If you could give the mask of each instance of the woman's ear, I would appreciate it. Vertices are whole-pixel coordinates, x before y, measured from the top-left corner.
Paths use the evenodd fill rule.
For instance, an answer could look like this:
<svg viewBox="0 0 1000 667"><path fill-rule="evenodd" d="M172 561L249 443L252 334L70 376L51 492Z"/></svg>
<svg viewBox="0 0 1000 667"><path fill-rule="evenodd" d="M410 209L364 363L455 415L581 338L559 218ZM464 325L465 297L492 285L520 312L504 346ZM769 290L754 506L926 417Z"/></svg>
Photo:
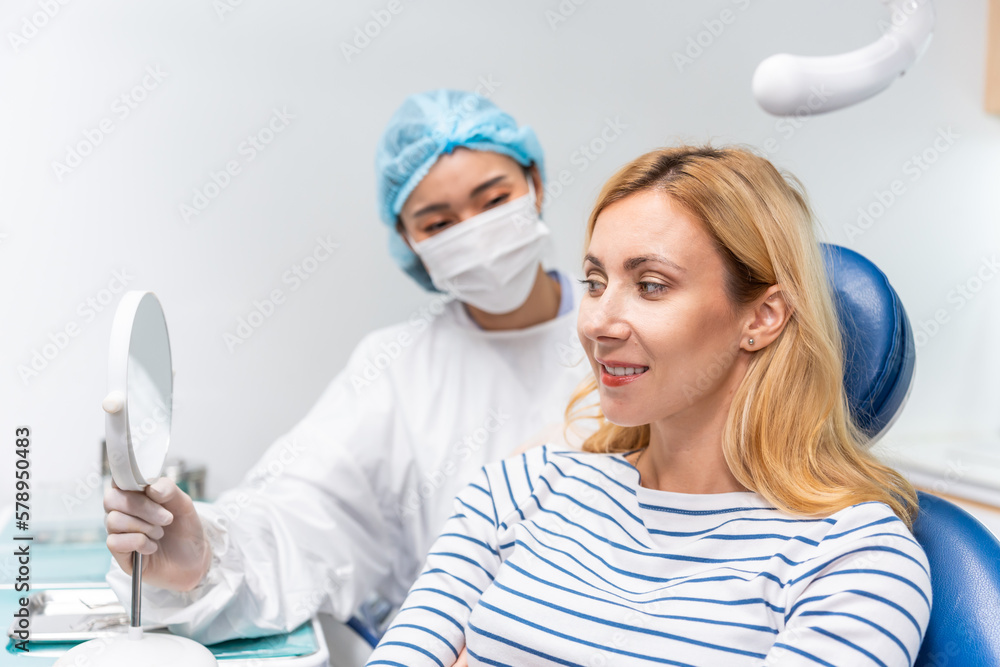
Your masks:
<svg viewBox="0 0 1000 667"><path fill-rule="evenodd" d="M536 207L540 215L541 212L545 194L540 173L536 165L532 164L526 171L527 177L531 179L536 193Z"/></svg>
<svg viewBox="0 0 1000 667"><path fill-rule="evenodd" d="M740 345L742 349L752 352L762 349L771 343L780 335L792 314L791 310L784 297L780 285L772 285L757 302L749 316Z"/></svg>

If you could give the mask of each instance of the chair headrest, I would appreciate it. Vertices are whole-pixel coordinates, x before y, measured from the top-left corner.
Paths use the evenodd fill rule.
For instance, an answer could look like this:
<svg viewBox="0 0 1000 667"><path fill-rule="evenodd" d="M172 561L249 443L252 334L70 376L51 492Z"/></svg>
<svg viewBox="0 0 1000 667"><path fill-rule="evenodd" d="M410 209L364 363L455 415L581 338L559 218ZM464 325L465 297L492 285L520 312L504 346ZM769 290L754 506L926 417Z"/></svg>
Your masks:
<svg viewBox="0 0 1000 667"><path fill-rule="evenodd" d="M845 389L853 418L864 433L873 441L885 431L901 410L911 386L915 360L915 345L910 323L899 297L884 274L870 261L855 251L833 244L820 244L838 313L843 342L845 365Z"/></svg>

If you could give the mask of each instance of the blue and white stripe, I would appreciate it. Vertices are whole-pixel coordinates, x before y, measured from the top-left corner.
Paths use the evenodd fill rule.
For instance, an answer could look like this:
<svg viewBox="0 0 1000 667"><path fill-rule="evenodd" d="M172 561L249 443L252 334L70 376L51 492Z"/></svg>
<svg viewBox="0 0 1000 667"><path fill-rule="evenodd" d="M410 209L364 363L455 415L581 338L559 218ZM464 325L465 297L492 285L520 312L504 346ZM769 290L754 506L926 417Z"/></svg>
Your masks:
<svg viewBox="0 0 1000 667"><path fill-rule="evenodd" d="M903 523L881 502L860 503L823 519L803 519L781 512L753 493L697 495L663 492L640 487L638 471L621 456L562 451L547 446L487 467L456 499L456 509L428 556L426 567L368 665L452 665L464 644L468 646L470 665L783 665L912 666L929 617L931 589L926 557Z"/></svg>

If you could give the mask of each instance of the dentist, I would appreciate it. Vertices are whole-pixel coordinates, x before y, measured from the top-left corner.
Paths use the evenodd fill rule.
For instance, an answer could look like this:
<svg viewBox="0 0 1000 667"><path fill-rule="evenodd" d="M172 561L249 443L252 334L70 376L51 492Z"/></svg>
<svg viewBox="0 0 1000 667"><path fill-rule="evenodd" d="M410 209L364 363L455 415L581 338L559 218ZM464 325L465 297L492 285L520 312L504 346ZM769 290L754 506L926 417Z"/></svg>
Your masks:
<svg viewBox="0 0 1000 667"><path fill-rule="evenodd" d="M484 464L509 456L516 448L561 421L569 396L589 371L579 347L573 348L578 297L567 275L542 269L541 256L549 231L540 218L543 189L543 154L535 135L483 97L469 93L439 90L410 96L392 118L378 146L376 161L380 216L390 228L390 250L398 265L436 296L403 323L374 332L361 341L344 367L302 421L272 445L240 485L210 503L195 503L167 479L160 479L141 493L111 489L105 497L107 544L115 560L107 579L121 600L129 597L130 552L144 553L144 613L148 619L205 643L291 631L320 610L342 621L360 613L377 626L403 601L433 541L452 512L452 500Z"/></svg>

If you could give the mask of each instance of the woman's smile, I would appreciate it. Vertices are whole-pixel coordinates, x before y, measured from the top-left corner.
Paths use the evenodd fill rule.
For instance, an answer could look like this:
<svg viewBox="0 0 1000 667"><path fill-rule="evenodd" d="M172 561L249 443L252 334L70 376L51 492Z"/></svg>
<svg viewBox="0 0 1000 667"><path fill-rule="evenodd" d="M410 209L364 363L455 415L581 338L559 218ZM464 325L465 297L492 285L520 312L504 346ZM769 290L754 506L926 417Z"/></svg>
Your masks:
<svg viewBox="0 0 1000 667"><path fill-rule="evenodd" d="M596 359L601 369L600 380L605 386L614 387L622 386L637 381L650 369L646 366L613 360L606 360Z"/></svg>

